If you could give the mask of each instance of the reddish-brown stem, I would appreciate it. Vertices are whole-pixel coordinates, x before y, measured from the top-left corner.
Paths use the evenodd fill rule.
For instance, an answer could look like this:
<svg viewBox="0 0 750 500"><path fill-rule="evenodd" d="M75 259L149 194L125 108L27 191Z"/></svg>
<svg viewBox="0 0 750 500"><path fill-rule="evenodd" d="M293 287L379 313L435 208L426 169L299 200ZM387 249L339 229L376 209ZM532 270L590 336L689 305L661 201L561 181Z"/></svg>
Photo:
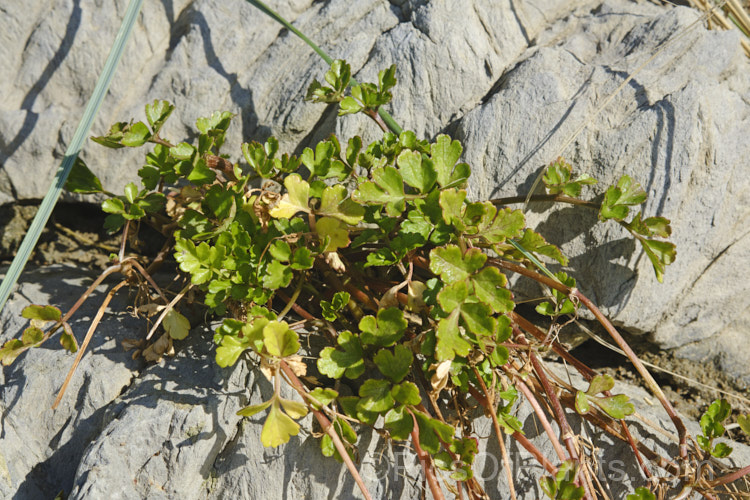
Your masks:
<svg viewBox="0 0 750 500"><path fill-rule="evenodd" d="M525 396L540 421L552 444L561 462L565 461L565 453L562 447L543 410L534 396L532 391L528 387L522 379L516 377L516 386Z"/></svg>
<svg viewBox="0 0 750 500"><path fill-rule="evenodd" d="M557 473L557 468L541 453L537 447L522 434L519 432L514 432L511 436L539 462L549 473L553 475ZM491 413L493 410L484 395L473 387L469 386L469 392L480 404L484 408Z"/></svg>
<svg viewBox="0 0 750 500"><path fill-rule="evenodd" d="M492 263L501 268L509 270L528 277L545 285L561 292L568 296L573 296L586 306L624 352L639 373L650 390L657 397L672 421L678 433L680 456L683 460L687 460L687 431L683 423L657 383L613 325L595 305L577 289L569 287L557 281L528 269L520 265L499 259L491 259Z"/></svg>
<svg viewBox="0 0 750 500"><path fill-rule="evenodd" d="M503 457L504 465L504 469L506 473L511 499L516 500L516 496L515 487L510 467L510 462L505 445L502 432L496 415L494 402L487 388L485 383L476 367L472 366L473 372L479 383L483 393L486 399L497 440Z"/></svg>
<svg viewBox="0 0 750 500"><path fill-rule="evenodd" d="M430 455L425 451L421 447L419 439L419 428L417 420L413 413L409 409L409 413L412 415L413 421L413 429L411 433L414 448L422 466L426 480L429 486L431 492L435 500L444 500L444 497L437 481L431 462Z"/></svg>
<svg viewBox="0 0 750 500"><path fill-rule="evenodd" d="M590 381L596 376L596 372L573 356L568 350L557 341L551 343L552 350L559 355L566 361L573 365L586 380ZM513 310L510 314L512 320L520 326L525 331L530 333L540 341L544 341L546 334L525 318L514 311ZM647 478L651 478L651 473L636 445L634 439L623 419L620 423L629 444L633 450L637 460L640 466ZM611 391L606 391L605 396L611 396Z"/></svg>
<svg viewBox="0 0 750 500"><path fill-rule="evenodd" d="M333 443L359 488L367 500L373 500L342 441L341 440L330 421L321 411L311 408L313 414L322 428L331 438ZM307 392L301 382L293 371L285 361L281 359L280 367L290 382L293 388L299 393L303 400L307 402Z"/></svg>
<svg viewBox="0 0 750 500"><path fill-rule="evenodd" d="M708 481L708 484L712 487L728 484L737 480L749 474L750 474L750 465L711 481Z"/></svg>

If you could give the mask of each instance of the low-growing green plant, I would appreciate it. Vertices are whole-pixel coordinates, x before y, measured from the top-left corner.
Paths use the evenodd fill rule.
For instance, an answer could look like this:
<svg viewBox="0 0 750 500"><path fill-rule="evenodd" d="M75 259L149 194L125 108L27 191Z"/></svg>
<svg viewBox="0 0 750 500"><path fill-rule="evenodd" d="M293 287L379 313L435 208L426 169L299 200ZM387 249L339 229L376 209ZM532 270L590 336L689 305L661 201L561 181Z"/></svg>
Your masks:
<svg viewBox="0 0 750 500"><path fill-rule="evenodd" d="M569 264L562 252L526 225L524 213L507 205L523 202L523 197L486 201L469 201L466 189L471 167L461 161L462 145L444 134L426 141L410 131L391 133L378 115L379 107L390 101L396 67L380 72L378 82L357 84L347 96L352 71L344 61L335 61L324 77L328 85L313 81L306 98L314 102L339 103L339 114L365 113L383 129L383 137L365 146L359 136L342 143L334 134L297 156L280 153L276 138L242 144L242 163L221 151L233 114L219 111L197 121L198 136L194 142L170 142L162 131L175 106L158 100L146 106L146 122L120 122L94 141L111 148L148 146L145 164L138 172L141 184L129 183L121 196L108 192L83 162L78 161L66 187L76 193L103 193L107 230L122 231L122 246L111 265L65 316L53 306L30 306L23 311L32 326L0 349L3 364L10 364L21 352L41 344L62 327L61 345L78 355L56 404L94 332L93 326L79 348L67 320L105 276L119 271L127 277L109 292L103 307L125 283L139 283L147 293L139 294L139 309L160 314L145 339L150 340L160 324L164 332L139 350L146 359L158 359L191 333L189 320L178 310L189 295L221 322L214 335L217 365L230 368L242 358L254 360L275 388L271 399L239 410L242 416L266 414L260 440L264 446L282 446L300 431L298 420L311 412L323 430L320 452L346 463L366 498L370 497L355 465L358 434L371 427L387 440L412 442L433 497L443 498L435 468L446 472L445 487L459 496L487 498L472 469L479 442L471 427L477 404L491 418L514 498L505 442L507 435L531 453L548 472L539 485L550 498L595 498L601 491L585 461L563 407L571 408L602 431L627 441L647 477L654 477L644 461L649 460L708 498L716 481L682 474L697 450L689 448L686 429L661 390L619 334L565 271L552 274L540 260ZM505 273L518 273L551 289L550 298L536 309L556 323L576 317L579 307L586 306L627 354L676 425L681 450L675 460L661 456L633 438L624 419L635 412L626 395L612 395L613 377L599 375L571 355L566 347L518 313ZM548 193L531 197L596 209L601 220L620 223L642 244L659 280L676 255L668 219L637 214L628 221L631 207L642 204L647 196L639 184L626 175L605 191L601 203L579 199L584 187L597 183L589 175L573 175L572 166L560 158L548 167L543 179ZM520 398L530 403L558 454L555 463L526 438L513 409ZM151 225L167 237L164 249L149 267L124 251L140 224ZM541 353L550 349L566 360L590 383L587 389L573 387L547 373ZM170 301L150 276L169 252L185 278L178 293ZM711 441L722 434L725 406L709 412L698 443L717 457L725 450ZM283 397L280 389L285 382L297 391L299 399ZM631 498L654 498L641 487ZM559 426L560 434L553 432L549 417Z"/></svg>

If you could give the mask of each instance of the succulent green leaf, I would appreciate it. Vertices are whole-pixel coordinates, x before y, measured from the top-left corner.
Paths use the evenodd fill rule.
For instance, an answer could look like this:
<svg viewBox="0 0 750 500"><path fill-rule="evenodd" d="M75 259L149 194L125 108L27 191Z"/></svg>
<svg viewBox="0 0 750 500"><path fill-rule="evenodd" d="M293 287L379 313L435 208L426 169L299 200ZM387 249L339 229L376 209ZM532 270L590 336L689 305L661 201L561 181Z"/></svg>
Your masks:
<svg viewBox="0 0 750 500"><path fill-rule="evenodd" d="M187 318L174 309L170 309L165 316L162 323L164 329L172 339L181 340L186 338L190 330L190 324Z"/></svg>
<svg viewBox="0 0 750 500"><path fill-rule="evenodd" d="M408 373L413 361L413 356L409 349L399 344L395 346L393 353L388 349L382 349L374 356L373 360L381 373L395 383L400 382Z"/></svg>
<svg viewBox="0 0 750 500"><path fill-rule="evenodd" d="M410 405L418 405L421 401L419 390L415 384L411 382L406 381L399 384L394 385L391 391L391 393L395 400L400 403Z"/></svg>
<svg viewBox="0 0 750 500"><path fill-rule="evenodd" d="M513 310L514 304L510 291L506 288L507 282L507 278L497 268L491 267L487 267L471 277L474 292L479 300L489 305L495 313L504 313Z"/></svg>
<svg viewBox="0 0 750 500"><path fill-rule="evenodd" d="M234 193L218 185L214 185L206 192L204 200L208 207L217 219L222 220L229 216L234 203Z"/></svg>
<svg viewBox="0 0 750 500"><path fill-rule="evenodd" d="M56 307L47 305L46 306L36 305L28 305L22 311L22 317L28 319L46 322L55 321L59 321L62 316L61 310Z"/></svg>
<svg viewBox="0 0 750 500"><path fill-rule="evenodd" d="M413 429L414 421L412 416L407 409L405 405L401 405L390 410L385 416L385 426L394 440L407 440Z"/></svg>
<svg viewBox="0 0 750 500"><path fill-rule="evenodd" d="M492 315L492 311L489 306L483 303L471 302L467 302L460 307L461 317L469 331L478 336L486 337L494 334L496 326L496 320Z"/></svg>
<svg viewBox="0 0 750 500"><path fill-rule="evenodd" d="M430 253L430 269L434 274L439 274L444 281L449 284L459 280L465 279L471 274L480 269L486 261L487 257L480 249L474 248L469 248L464 255L458 246L454 245L446 245L448 246L435 248Z"/></svg>
<svg viewBox="0 0 750 500"><path fill-rule="evenodd" d="M437 298L439 305L446 313L450 313L464 303L468 297L469 293L468 287L466 281L457 281L446 286L438 293Z"/></svg>
<svg viewBox="0 0 750 500"><path fill-rule="evenodd" d="M408 322L404 319L402 310L392 307L391 308L381 309L377 312L377 318L370 315L363 317L359 323L359 328L361 332L361 340L363 344L384 347L390 346L400 340L408 326Z"/></svg>
<svg viewBox="0 0 750 500"><path fill-rule="evenodd" d="M614 379L611 375L605 374L599 374L594 377L591 381L588 389L585 393L591 396L608 391L614 388L615 383Z"/></svg>
<svg viewBox="0 0 750 500"><path fill-rule="evenodd" d="M421 153L417 151L403 150L396 160L401 174L405 183L416 189L421 193L425 193L431 190L437 179L437 174L431 161L423 161Z"/></svg>
<svg viewBox="0 0 750 500"><path fill-rule="evenodd" d="M34 326L30 326L24 330L21 340L25 346L32 346L42 341L44 337L44 332L40 329Z"/></svg>
<svg viewBox="0 0 750 500"><path fill-rule="evenodd" d="M432 454L436 454L440 449L440 441L451 442L455 431L453 427L438 420L431 418L420 412L416 411L412 413L416 418L419 428L419 438L421 447L425 450Z"/></svg>
<svg viewBox="0 0 750 500"><path fill-rule="evenodd" d="M405 202L404 185L402 177L398 170L389 166L374 168L372 174L373 181L367 181L360 183L357 190L352 194L352 198L359 203L385 205L387 214L394 217L401 215L405 208Z"/></svg>
<svg viewBox="0 0 750 500"><path fill-rule="evenodd" d="M6 342L0 350L0 360L4 366L8 366L28 347L19 339L13 339Z"/></svg>
<svg viewBox="0 0 750 500"><path fill-rule="evenodd" d="M651 240L643 238L638 238L651 262L657 279L660 283L663 282L663 277L666 266L671 264L676 259L676 248L673 243L665 241Z"/></svg>
<svg viewBox="0 0 750 500"><path fill-rule="evenodd" d="M466 190L456 190L457 189L444 189L440 191L439 203L442 210L442 216L445 223L454 225L458 231L464 231L466 227L463 220L464 208L464 201L467 195Z"/></svg>
<svg viewBox="0 0 750 500"><path fill-rule="evenodd" d="M456 163L460 157L463 149L459 141L455 140L452 142L450 137L446 135L439 135L434 143L431 147L431 157L437 176L437 181L441 187L445 188L451 185L456 184L468 177L468 165L462 164L457 166Z"/></svg>
<svg viewBox="0 0 750 500"><path fill-rule="evenodd" d="M289 328L287 322L271 321L264 327L263 332L264 345L269 354L276 357L283 358L296 354L300 347L298 340L298 334Z"/></svg>
<svg viewBox="0 0 750 500"><path fill-rule="evenodd" d="M461 333L458 322L460 309L456 309L446 318L441 319L438 324L436 335L437 339L435 354L438 361L454 359L455 355L463 356L467 356L472 346L472 345Z"/></svg>
<svg viewBox="0 0 750 500"><path fill-rule="evenodd" d="M143 145L151 138L151 134L147 126L142 122L137 122L129 127L123 136L121 142L124 146L133 147L138 147Z"/></svg>
<svg viewBox="0 0 750 500"><path fill-rule="evenodd" d="M216 176L216 172L207 166L205 160L201 158L195 163L194 167L187 176L187 179L194 184L198 185L209 184L215 180Z"/></svg>
<svg viewBox="0 0 750 500"><path fill-rule="evenodd" d="M308 393L311 399L311 404L316 410L320 410L335 400L338 396L338 392L330 388L324 387L317 387Z"/></svg>
<svg viewBox="0 0 750 500"><path fill-rule="evenodd" d="M134 203L138 195L138 188L134 183L130 182L125 186L124 191L125 196L126 200L130 203Z"/></svg>
<svg viewBox="0 0 750 500"><path fill-rule="evenodd" d="M298 212L309 212L308 202L309 196L309 184L305 181L297 174L291 174L285 178L284 184L288 192L284 194L276 206L269 211L270 215L275 218L290 218Z"/></svg>
<svg viewBox="0 0 750 500"><path fill-rule="evenodd" d="M710 453L713 456L717 458L724 458L728 456L733 452L733 448L729 446L725 443L717 443L714 448Z"/></svg>
<svg viewBox="0 0 750 500"><path fill-rule="evenodd" d="M160 101L155 99L152 104L146 104L145 109L146 116L154 135L158 134L160 130L172 112L175 108L175 106L164 100Z"/></svg>
<svg viewBox="0 0 750 500"><path fill-rule="evenodd" d="M73 165L65 185L65 189L71 192L85 194L89 194L102 192L103 188L101 183L97 176L90 170L82 159L78 155Z"/></svg>
<svg viewBox="0 0 750 500"><path fill-rule="evenodd" d="M367 411L374 412L384 412L390 409L394 406L395 402L391 394L391 382L380 379L367 379L359 389L360 400L358 406Z"/></svg>
<svg viewBox="0 0 750 500"><path fill-rule="evenodd" d="M323 349L317 362L317 366L321 373L329 377L336 379L340 378L345 375L347 378L354 379L358 378L364 371L365 367L363 357L363 353L359 337L348 331L343 331L339 333L337 341L341 349L336 349L332 347L327 347Z"/></svg>
<svg viewBox="0 0 750 500"><path fill-rule="evenodd" d="M260 412L268 408L274 402L274 398L267 401L256 405L250 405L243 408L236 413L239 416L247 417L251 417Z"/></svg>
<svg viewBox="0 0 750 500"><path fill-rule="evenodd" d="M300 426L280 409L278 402L274 400L261 432L261 441L264 446L269 447L275 447L288 442L291 437L298 434Z"/></svg>
<svg viewBox="0 0 750 500"><path fill-rule="evenodd" d="M347 198L347 190L344 185L337 184L337 185L326 187L322 194L321 201L321 205L317 213L322 215L336 218L350 225L356 225L362 221L365 211L363 207L355 202L350 198Z"/></svg>
<svg viewBox="0 0 750 500"><path fill-rule="evenodd" d="M525 225L525 218L522 210L512 210L508 208L497 210L497 214L490 224L484 226L480 224L478 235L490 244L494 244L501 243L507 239L516 238L520 235Z"/></svg>
<svg viewBox="0 0 750 500"><path fill-rule="evenodd" d="M340 103L339 116L350 114L358 113L364 109L362 105L359 104L355 98L351 96L346 96Z"/></svg>

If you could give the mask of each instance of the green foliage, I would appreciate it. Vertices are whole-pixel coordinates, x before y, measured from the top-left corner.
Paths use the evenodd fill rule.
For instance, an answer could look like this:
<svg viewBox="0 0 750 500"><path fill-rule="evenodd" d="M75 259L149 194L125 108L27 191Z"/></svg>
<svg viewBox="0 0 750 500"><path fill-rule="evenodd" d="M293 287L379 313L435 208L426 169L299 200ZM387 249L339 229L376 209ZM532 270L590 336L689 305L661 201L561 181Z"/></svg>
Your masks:
<svg viewBox="0 0 750 500"><path fill-rule="evenodd" d="M575 481L578 471L578 465L570 459L559 466L557 474L554 477L550 476L545 476L540 479L540 485L545 494L550 498L556 500L576 500L584 497L585 491L582 486L576 486Z"/></svg>
<svg viewBox="0 0 750 500"><path fill-rule="evenodd" d="M714 446L714 440L724 434L725 428L722 423L731 415L731 406L725 399L717 399L711 403L700 419L700 426L703 433L696 436L696 440L701 448L717 458L723 458L731 454L733 449L725 443L718 443Z"/></svg>
<svg viewBox="0 0 750 500"><path fill-rule="evenodd" d="M643 487L638 487L633 494L629 494L626 498L626 500L656 500L656 496L647 488Z"/></svg>
<svg viewBox="0 0 750 500"><path fill-rule="evenodd" d="M130 221L152 225L174 239L173 258L206 313L224 317L214 336L217 365L230 368L243 357L253 359L275 386L270 400L243 408L237 414L250 418L266 413L260 440L264 446L281 446L300 432L298 421L310 410L328 413L334 429L321 435L321 454L341 460L339 443L355 458L358 426L369 426L397 441L412 439L455 481L470 481L478 441L466 433L479 390L489 386L486 400L503 401L492 409L501 430L511 435L523 434L521 422L513 415L518 393L507 373L520 370L538 344L525 351L509 340L519 333L514 298L500 264L506 260L539 267L538 255L567 266L569 260L540 234L527 227L523 212L485 201L470 201L466 186L472 169L460 160L463 150L460 142L439 134L434 141L419 140L414 132L389 133L365 146L360 137L349 138L344 149L334 134L299 155L280 154L276 138L241 144L242 165L219 153L234 115L219 111L197 120L195 142L171 143L161 135L175 107L163 100L146 105L146 122L120 122L94 141L112 148L150 146L137 183L129 182L121 195L110 194L82 161L76 164L67 188L77 193L103 193L108 230L116 231ZM667 219L637 215L628 223L629 208L646 200L642 188L626 175L604 195L599 218L617 220L641 241L659 276L674 257L674 247L664 240L671 232ZM314 80L306 98L317 103L339 103L339 115L362 112L375 119L379 107L389 102L395 82L395 65L379 73L378 83L356 84L346 96L352 69L343 61L335 61L325 76L326 85ZM62 326L61 344L73 353L78 347L74 336L56 308L33 306L23 312L32 323L19 339L10 340L0 350L0 357L6 365L25 350L46 340L45 323ZM579 414L590 412L591 405L619 420L635 410L625 395L601 396L615 384L609 376L595 376L586 392L570 393ZM573 178L572 167L560 158L548 168L543 178L549 194L576 197L595 180L583 174ZM578 499L584 492L574 481L577 464L563 461L556 476L541 479L542 490L551 498ZM553 289L549 300L537 306L537 312L554 318L577 314L577 301ZM189 319L170 306L161 323L168 340L182 341L190 332ZM427 409L450 402L464 421L455 427ZM704 431L708 444L724 431L716 411ZM302 377L308 368L302 359L310 359L318 371L304 380L315 388L295 384L287 369ZM300 402L281 397L281 380L288 380L303 396ZM576 279L561 271L554 275L559 282L575 288ZM287 314L298 314L305 321L282 321Z"/></svg>

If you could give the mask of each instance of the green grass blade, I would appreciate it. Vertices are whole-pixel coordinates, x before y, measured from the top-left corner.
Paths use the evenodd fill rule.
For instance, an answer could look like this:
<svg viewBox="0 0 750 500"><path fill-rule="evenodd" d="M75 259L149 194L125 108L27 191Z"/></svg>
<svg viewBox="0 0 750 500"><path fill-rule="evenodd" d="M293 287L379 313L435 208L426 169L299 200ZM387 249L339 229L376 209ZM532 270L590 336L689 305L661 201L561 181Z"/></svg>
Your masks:
<svg viewBox="0 0 750 500"><path fill-rule="evenodd" d="M280 15L271 9L260 0L246 0L252 5L288 29L296 35L312 48L328 65L332 65L333 59L322 49ZM378 113L391 131L398 135L402 132L402 129L392 116L380 107ZM358 85L358 82L352 77L349 85Z"/></svg>
<svg viewBox="0 0 750 500"><path fill-rule="evenodd" d="M66 151L63 161L58 169L52 185L45 196L33 221L9 269L0 286L0 310L1 312L30 255L62 191L68 176L88 134L102 102L107 92L132 30L142 6L143 0L131 0L129 4L120 28L105 64L73 138Z"/></svg>

